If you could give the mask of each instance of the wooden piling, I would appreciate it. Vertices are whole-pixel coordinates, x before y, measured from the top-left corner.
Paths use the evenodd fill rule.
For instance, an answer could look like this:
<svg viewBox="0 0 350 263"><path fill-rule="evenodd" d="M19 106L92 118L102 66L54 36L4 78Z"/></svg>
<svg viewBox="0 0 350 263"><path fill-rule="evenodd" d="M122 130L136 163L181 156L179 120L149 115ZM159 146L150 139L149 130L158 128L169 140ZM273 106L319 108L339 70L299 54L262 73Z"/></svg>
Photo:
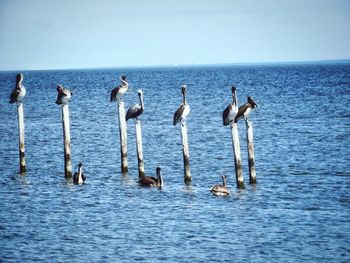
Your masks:
<svg viewBox="0 0 350 263"><path fill-rule="evenodd" d="M187 133L186 120L183 120L181 123L181 134L183 150L184 171L184 181L186 185L190 184L192 181L191 173L190 172L189 153L188 140Z"/></svg>
<svg viewBox="0 0 350 263"><path fill-rule="evenodd" d="M128 172L128 168L127 151L127 126L125 118L125 113L124 102L120 99L118 103L118 107L119 127L120 139L121 159L121 170L123 174Z"/></svg>
<svg viewBox="0 0 350 263"><path fill-rule="evenodd" d="M69 111L68 104L63 104L62 107L62 117L63 129L64 149L64 153L65 173L65 177L68 178L72 177L72 170L71 151L70 134L70 130Z"/></svg>
<svg viewBox="0 0 350 263"><path fill-rule="evenodd" d="M19 147L20 167L20 172L22 173L26 172L25 152L25 144L24 125L24 113L23 104L24 103L20 102L17 105L18 114L18 118L19 138Z"/></svg>
<svg viewBox="0 0 350 263"><path fill-rule="evenodd" d="M231 130L232 140L234 155L235 170L236 178L237 188L242 189L244 189L244 181L242 171L242 163L241 159L240 146L238 130L237 123L233 122L231 124Z"/></svg>
<svg viewBox="0 0 350 263"><path fill-rule="evenodd" d="M137 151L138 165L139 179L141 179L141 177L145 176L144 161L143 154L142 137L141 122L140 120L136 118L135 121L136 140Z"/></svg>
<svg viewBox="0 0 350 263"><path fill-rule="evenodd" d="M256 179L256 174L254 156L254 151L253 132L253 128L252 121L251 123L248 119L246 122L247 136L248 158L249 174L249 180L250 184L256 184L257 180Z"/></svg>

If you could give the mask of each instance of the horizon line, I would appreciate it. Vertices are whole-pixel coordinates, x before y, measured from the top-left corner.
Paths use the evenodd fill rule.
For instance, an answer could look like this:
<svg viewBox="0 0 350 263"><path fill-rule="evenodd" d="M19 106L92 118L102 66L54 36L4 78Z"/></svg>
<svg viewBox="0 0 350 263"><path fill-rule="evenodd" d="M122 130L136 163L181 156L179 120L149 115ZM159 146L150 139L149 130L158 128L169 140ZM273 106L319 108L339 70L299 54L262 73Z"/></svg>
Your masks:
<svg viewBox="0 0 350 263"><path fill-rule="evenodd" d="M123 66L110 66L88 67L55 68L39 69L14 69L0 70L0 72L7 72L28 71L51 71L58 70L56 71L75 70L92 70L97 69L95 70L108 69L126 69L149 68L158 68L162 67L166 68L187 67L199 67L222 66L238 66L271 65L277 65L300 64L350 64L350 58L346 59L312 60L288 61L281 61L259 62L244 62L222 63L211 63L179 64L166 64L160 65L162 64L145 65Z"/></svg>

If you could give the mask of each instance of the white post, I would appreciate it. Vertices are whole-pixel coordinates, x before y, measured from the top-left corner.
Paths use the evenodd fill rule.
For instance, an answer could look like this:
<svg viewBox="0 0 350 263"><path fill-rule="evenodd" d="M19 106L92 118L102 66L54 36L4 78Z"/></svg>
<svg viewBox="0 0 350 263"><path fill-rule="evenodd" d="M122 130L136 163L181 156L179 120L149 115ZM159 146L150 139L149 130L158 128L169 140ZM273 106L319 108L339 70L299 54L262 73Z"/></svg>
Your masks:
<svg viewBox="0 0 350 263"><path fill-rule="evenodd" d="M248 156L249 176L249 180L250 184L256 184L257 180L256 179L256 174L254 156L254 151L253 132L253 126L251 122L247 120L246 122L247 134L247 138Z"/></svg>
<svg viewBox="0 0 350 263"><path fill-rule="evenodd" d="M137 151L138 165L139 178L144 177L145 175L144 162L143 153L142 138L141 121L138 119L136 119L135 122L136 140Z"/></svg>
<svg viewBox="0 0 350 263"><path fill-rule="evenodd" d="M235 168L236 178L237 188L243 189L244 187L244 181L242 171L242 165L240 149L239 137L237 123L232 122L231 127L232 141L233 145L234 157Z"/></svg>
<svg viewBox="0 0 350 263"><path fill-rule="evenodd" d="M67 178L72 177L72 170L71 151L70 134L70 130L69 111L68 104L63 104L62 107L62 117L63 129L64 147L64 151L65 171L65 177Z"/></svg>
<svg viewBox="0 0 350 263"><path fill-rule="evenodd" d="M183 120L181 123L181 134L183 150L184 171L184 180L185 184L190 184L192 180L190 171L189 154L188 140L187 133L186 120Z"/></svg>
<svg viewBox="0 0 350 263"><path fill-rule="evenodd" d="M118 103L119 123L120 142L121 152L121 170L123 174L128 172L127 150L127 126L125 118L125 113L124 102L120 99Z"/></svg>
<svg viewBox="0 0 350 263"><path fill-rule="evenodd" d="M20 166L20 172L23 173L26 171L25 152L25 148L24 121L24 113L22 101L17 104L18 114L18 119L19 137L19 148Z"/></svg>

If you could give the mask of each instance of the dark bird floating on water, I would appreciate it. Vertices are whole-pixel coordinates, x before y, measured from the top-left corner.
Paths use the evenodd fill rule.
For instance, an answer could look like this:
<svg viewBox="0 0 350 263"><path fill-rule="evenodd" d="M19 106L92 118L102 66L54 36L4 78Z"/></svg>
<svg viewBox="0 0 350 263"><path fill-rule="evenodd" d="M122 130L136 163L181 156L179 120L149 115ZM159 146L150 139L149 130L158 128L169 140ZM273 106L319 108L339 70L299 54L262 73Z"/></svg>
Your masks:
<svg viewBox="0 0 350 263"><path fill-rule="evenodd" d="M233 87L231 88L233 101L227 106L223 112L222 116L223 118L223 125L225 126L229 125L232 121L234 121L236 116L238 112L238 106L237 99L236 90L235 86L231 86Z"/></svg>
<svg viewBox="0 0 350 263"><path fill-rule="evenodd" d="M230 193L227 187L226 188L226 183L227 177L224 175L222 175L222 179L223 183L222 185L215 185L211 188L210 193L211 191L214 195L221 196L226 196L230 194Z"/></svg>
<svg viewBox="0 0 350 263"><path fill-rule="evenodd" d="M183 85L182 88L182 103L175 113L174 116L173 123L174 127L178 122L180 122L184 121L186 117L190 112L190 108L188 104L187 105L186 96L186 85Z"/></svg>
<svg viewBox="0 0 350 263"><path fill-rule="evenodd" d="M23 78L23 74L17 74L16 79L16 85L10 96L10 103L21 102L23 102L22 101L26 94L26 90L24 86L22 84Z"/></svg>
<svg viewBox="0 0 350 263"><path fill-rule="evenodd" d="M238 112L235 118L235 123L237 123L242 117L247 123L247 119L252 109L256 108L256 107L260 108L259 107L255 101L254 101L252 97L248 96L247 101L247 102L239 107Z"/></svg>
<svg viewBox="0 0 350 263"><path fill-rule="evenodd" d="M126 114L126 122L127 120L133 118L137 120L138 117L143 113L144 109L143 94L142 90L138 90L137 92L139 97L139 103L134 105L128 109L127 113Z"/></svg>
<svg viewBox="0 0 350 263"><path fill-rule="evenodd" d="M150 187L157 187L162 188L163 186L163 179L161 173L161 168L158 166L157 165L156 172L157 177L146 176L144 175L140 178L138 182L141 186Z"/></svg>
<svg viewBox="0 0 350 263"><path fill-rule="evenodd" d="M82 165L81 161L80 163L79 161L78 168L78 172L75 172L73 176L73 183L76 184L83 184L86 179L86 178L83 173L82 170L83 170Z"/></svg>
<svg viewBox="0 0 350 263"><path fill-rule="evenodd" d="M57 98L55 103L59 105L63 104L67 104L70 100L72 95L73 95L71 91L69 89L65 89L62 85L58 85L57 90L58 93Z"/></svg>
<svg viewBox="0 0 350 263"><path fill-rule="evenodd" d="M121 97L125 94L128 89L129 85L126 79L126 75L125 77L124 75L120 77L121 84L116 87L111 91L111 95L110 100L111 102L115 101L119 101Z"/></svg>

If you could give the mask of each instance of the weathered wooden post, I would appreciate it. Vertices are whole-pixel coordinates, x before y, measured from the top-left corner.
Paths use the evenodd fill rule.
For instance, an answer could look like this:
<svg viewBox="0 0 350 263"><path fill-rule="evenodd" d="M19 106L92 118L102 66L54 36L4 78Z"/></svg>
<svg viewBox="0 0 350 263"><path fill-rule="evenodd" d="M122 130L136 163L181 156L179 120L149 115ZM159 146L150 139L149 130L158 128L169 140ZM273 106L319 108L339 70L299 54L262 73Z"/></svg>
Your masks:
<svg viewBox="0 0 350 263"><path fill-rule="evenodd" d="M20 172L23 173L26 171L25 153L24 122L24 114L23 105L22 101L26 94L26 90L24 86L22 84L23 78L23 74L17 74L16 79L16 85L10 96L10 103L17 103L18 119L19 141L19 146L20 168Z"/></svg>
<svg viewBox="0 0 350 263"><path fill-rule="evenodd" d="M70 132L70 128L69 111L68 104L63 104L62 107L62 117L63 129L64 149L65 172L65 177L67 178L72 177L72 170L71 151L71 147Z"/></svg>
<svg viewBox="0 0 350 263"><path fill-rule="evenodd" d="M135 119L135 123L136 143L137 151L138 165L139 179L140 179L145 176L144 161L143 156L142 135L141 126L141 122L139 118L138 117L143 113L144 109L143 94L142 90L138 90L139 102L139 104L136 104L129 108L125 117L125 121L126 121L132 118Z"/></svg>
<svg viewBox="0 0 350 263"><path fill-rule="evenodd" d="M24 124L24 115L23 104L24 103L20 102L17 104L18 114L18 118L19 138L19 147L20 167L20 172L22 173L26 172L25 152L25 143Z"/></svg>
<svg viewBox="0 0 350 263"><path fill-rule="evenodd" d="M111 92L110 101L113 102L115 101L118 102L118 109L119 127L120 141L121 163L121 170L123 174L127 173L128 171L127 149L127 126L125 118L125 113L124 102L122 101L122 97L126 92L128 89L129 85L127 81L125 76L121 76L120 78L121 84L114 88Z"/></svg>
<svg viewBox="0 0 350 263"><path fill-rule="evenodd" d="M173 123L174 127L178 122L180 122L182 143L183 152L184 172L184 181L186 185L187 185L191 184L192 180L191 174L190 171L189 152L188 141L187 133L186 120L187 115L190 113L190 108L186 100L186 85L182 85L182 103L175 113Z"/></svg>
<svg viewBox="0 0 350 263"><path fill-rule="evenodd" d="M141 125L141 121L138 119L136 119L135 122L136 140L137 151L138 165L139 178L145 176L144 162L143 153L142 136Z"/></svg>
<svg viewBox="0 0 350 263"><path fill-rule="evenodd" d="M242 171L242 165L240 149L239 135L238 130L237 123L233 122L231 124L231 130L232 140L234 155L235 170L236 178L237 188L244 189L244 181Z"/></svg>
<svg viewBox="0 0 350 263"><path fill-rule="evenodd" d="M68 104L72 95L71 91L62 87L61 85L58 85L57 89L58 95L57 94L56 104L61 105L62 105L62 118L63 130L64 152L65 176L67 178L71 178L72 176L72 171L71 150L70 129L69 111Z"/></svg>
<svg viewBox="0 0 350 263"><path fill-rule="evenodd" d="M248 156L249 176L249 180L250 184L256 184L257 180L256 179L256 174L254 156L254 151L253 132L253 124L248 119L246 122L247 136L247 140Z"/></svg>
<svg viewBox="0 0 350 263"><path fill-rule="evenodd" d="M192 180L192 179L190 171L189 152L188 139L187 135L187 131L186 120L184 120L181 124L181 133L183 152L184 171L184 180L185 184L190 184Z"/></svg>
<svg viewBox="0 0 350 263"><path fill-rule="evenodd" d="M121 170L123 174L127 173L128 171L127 149L127 124L125 118L125 113L124 102L120 99L118 103L118 107L119 127L120 141L121 161Z"/></svg>

